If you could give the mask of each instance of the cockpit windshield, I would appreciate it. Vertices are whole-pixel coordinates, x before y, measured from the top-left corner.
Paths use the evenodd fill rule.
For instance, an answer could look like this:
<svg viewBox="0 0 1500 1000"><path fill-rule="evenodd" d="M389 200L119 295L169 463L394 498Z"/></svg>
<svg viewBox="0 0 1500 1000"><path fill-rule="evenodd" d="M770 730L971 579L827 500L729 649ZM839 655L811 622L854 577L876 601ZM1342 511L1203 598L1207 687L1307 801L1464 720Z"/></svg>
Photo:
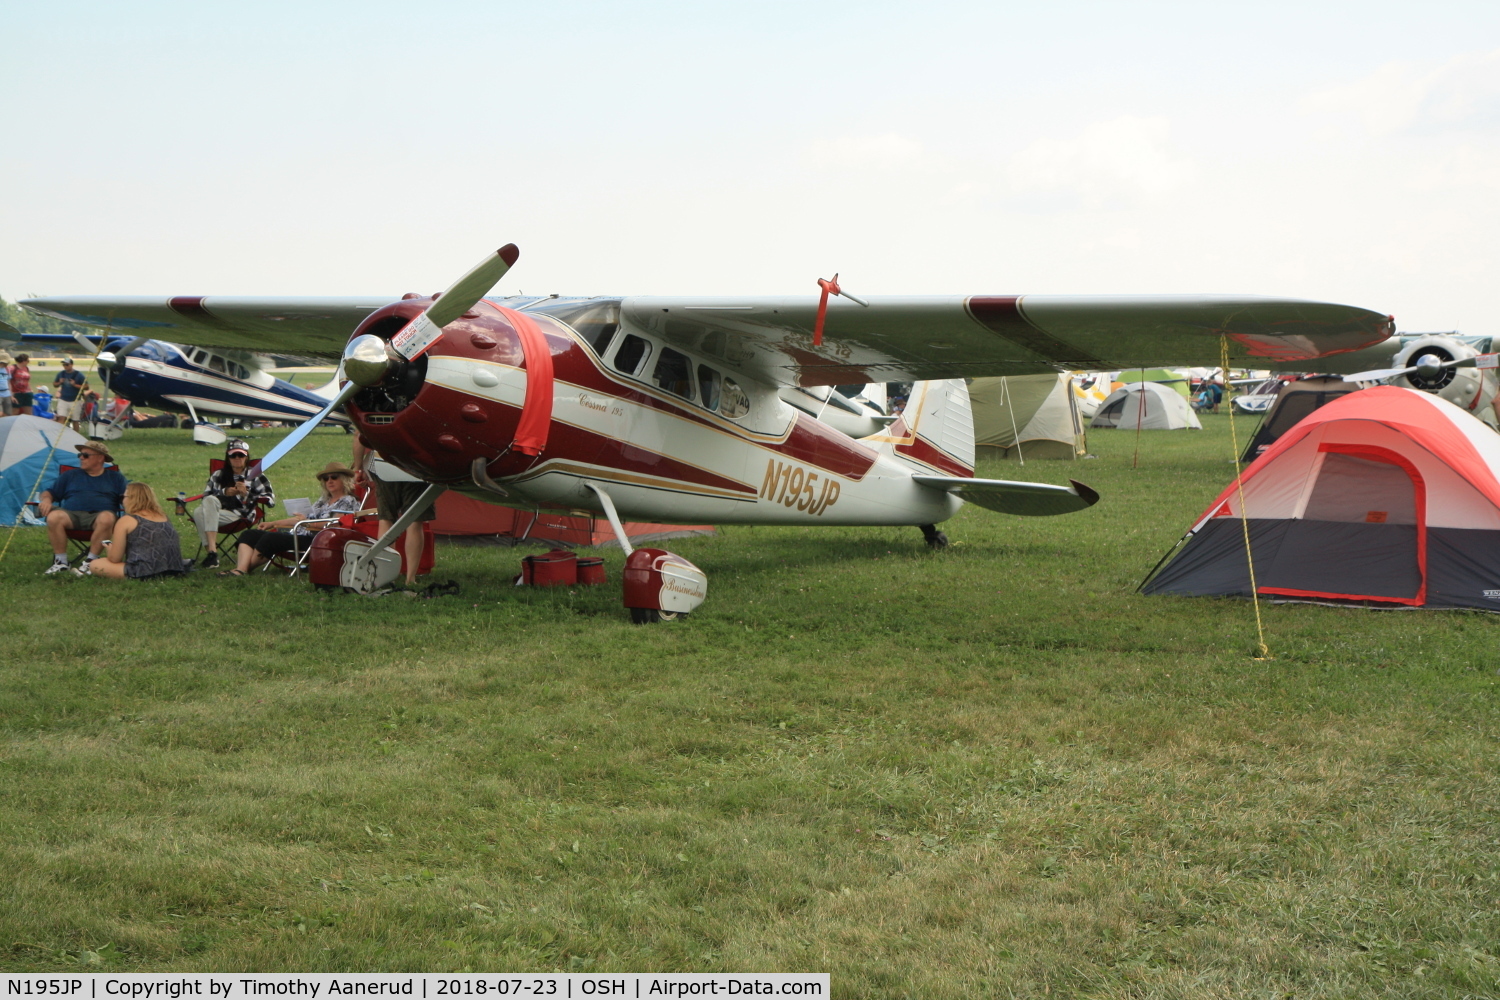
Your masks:
<svg viewBox="0 0 1500 1000"><path fill-rule="evenodd" d="M558 300L529 306L526 311L530 313L544 313L568 325L593 347L596 353L602 356L619 327L620 315L620 299L588 299L583 300Z"/></svg>

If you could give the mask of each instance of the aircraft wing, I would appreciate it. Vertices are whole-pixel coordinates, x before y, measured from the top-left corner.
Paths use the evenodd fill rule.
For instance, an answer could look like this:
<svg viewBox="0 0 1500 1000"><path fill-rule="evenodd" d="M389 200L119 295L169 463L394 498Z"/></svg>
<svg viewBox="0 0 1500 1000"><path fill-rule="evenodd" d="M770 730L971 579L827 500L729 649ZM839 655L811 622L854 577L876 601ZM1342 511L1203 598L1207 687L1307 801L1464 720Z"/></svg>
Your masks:
<svg viewBox="0 0 1500 1000"><path fill-rule="evenodd" d="M690 351L722 360L726 365L776 385L817 385L1169 366L1218 366L1221 334L1228 336L1231 366L1310 371L1309 360L1379 345L1392 334L1392 318L1358 307L1301 300L1242 297L969 296L873 298L865 306L841 297L830 298L822 345L812 344L818 297L811 295L779 298L627 297L621 307L630 322Z"/></svg>
<svg viewBox="0 0 1500 1000"><path fill-rule="evenodd" d="M951 493L966 501L994 511L1025 516L1048 516L1074 512L1091 506L1099 500L1099 494L1086 485L1070 480L1072 488L1040 483L921 475L911 477L917 484Z"/></svg>
<svg viewBox="0 0 1500 1000"><path fill-rule="evenodd" d="M339 358L354 329L369 314L399 296L277 298L220 296L132 297L78 296L21 300L19 304L33 311L83 325L201 347L318 358Z"/></svg>
<svg viewBox="0 0 1500 1000"><path fill-rule="evenodd" d="M1221 333L1229 338L1231 366L1328 371L1307 361L1381 345L1392 332L1391 318L1357 307L1300 300L1238 297L941 296L875 298L864 306L839 296L830 300L822 345L811 343L818 299L815 295L772 298L626 297L620 304L627 320L670 342L775 386L802 386L1145 367L1218 365ZM24 299L25 308L76 323L199 346L328 358L339 357L357 323L395 297L283 298L213 296L137 297L90 296Z"/></svg>

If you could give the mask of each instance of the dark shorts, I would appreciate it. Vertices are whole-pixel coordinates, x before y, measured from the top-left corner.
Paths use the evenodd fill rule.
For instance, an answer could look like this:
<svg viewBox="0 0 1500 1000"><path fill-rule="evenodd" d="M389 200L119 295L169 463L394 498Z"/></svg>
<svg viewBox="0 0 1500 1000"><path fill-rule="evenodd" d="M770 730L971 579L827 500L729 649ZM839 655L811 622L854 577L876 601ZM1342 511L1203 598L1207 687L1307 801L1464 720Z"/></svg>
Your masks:
<svg viewBox="0 0 1500 1000"><path fill-rule="evenodd" d="M63 510L72 521L71 530L87 530L93 528L99 515L107 512Z"/></svg>
<svg viewBox="0 0 1500 1000"><path fill-rule="evenodd" d="M299 537L290 532L275 532L256 529L248 529L237 536L238 544L251 546L257 553L268 558L279 554L293 551L297 544ZM305 545L310 543L313 536L305 535L300 536Z"/></svg>
<svg viewBox="0 0 1500 1000"><path fill-rule="evenodd" d="M399 482L389 483L372 477L376 488L378 516L380 520L393 522L398 519L414 504L418 501L428 484L421 482ZM416 520L420 522L429 522L436 519L435 504L430 502Z"/></svg>
<svg viewBox="0 0 1500 1000"><path fill-rule="evenodd" d="M14 400L16 405L21 406L31 406L33 403L33 392L18 392L14 393Z"/></svg>

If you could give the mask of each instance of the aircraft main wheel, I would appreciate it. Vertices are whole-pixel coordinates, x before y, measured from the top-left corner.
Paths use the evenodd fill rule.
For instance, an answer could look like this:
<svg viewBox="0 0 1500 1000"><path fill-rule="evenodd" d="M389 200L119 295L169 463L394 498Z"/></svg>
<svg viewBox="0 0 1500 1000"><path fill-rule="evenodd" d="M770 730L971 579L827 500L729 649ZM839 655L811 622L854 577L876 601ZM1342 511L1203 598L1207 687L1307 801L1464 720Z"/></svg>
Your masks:
<svg viewBox="0 0 1500 1000"><path fill-rule="evenodd" d="M925 542L930 549L940 550L948 547L950 543L947 534L937 529L935 525L919 525L923 533Z"/></svg>
<svg viewBox="0 0 1500 1000"><path fill-rule="evenodd" d="M689 616L687 612L672 612L651 608L630 608L632 624L666 623L684 620Z"/></svg>

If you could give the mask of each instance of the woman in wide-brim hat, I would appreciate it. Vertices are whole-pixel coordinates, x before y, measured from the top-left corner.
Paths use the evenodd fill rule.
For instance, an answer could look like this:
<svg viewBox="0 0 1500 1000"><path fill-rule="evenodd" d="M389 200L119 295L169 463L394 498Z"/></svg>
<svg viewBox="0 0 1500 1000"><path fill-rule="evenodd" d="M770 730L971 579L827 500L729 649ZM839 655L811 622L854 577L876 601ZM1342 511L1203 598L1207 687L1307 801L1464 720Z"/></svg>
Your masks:
<svg viewBox="0 0 1500 1000"><path fill-rule="evenodd" d="M220 575L221 577L242 576L256 566L279 554L294 551L300 542L309 542L316 526L308 522L323 521L343 513L357 513L360 508L359 501L352 493L354 471L334 460L316 475L322 487L322 495L306 515L296 515L266 524L265 529L284 528L288 531L250 529L241 533L238 539L237 567Z"/></svg>

